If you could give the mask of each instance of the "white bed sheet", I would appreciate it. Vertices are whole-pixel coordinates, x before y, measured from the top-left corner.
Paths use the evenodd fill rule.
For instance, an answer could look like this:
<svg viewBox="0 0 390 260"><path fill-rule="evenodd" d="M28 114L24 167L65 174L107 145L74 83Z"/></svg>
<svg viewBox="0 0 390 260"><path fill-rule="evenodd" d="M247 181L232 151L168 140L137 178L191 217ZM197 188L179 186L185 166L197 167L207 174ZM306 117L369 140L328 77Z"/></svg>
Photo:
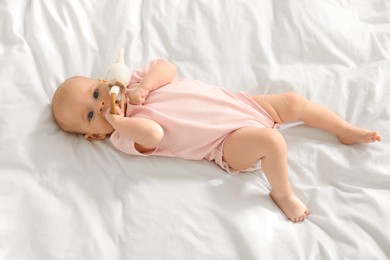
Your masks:
<svg viewBox="0 0 390 260"><path fill-rule="evenodd" d="M0 1L0 65L1 69L0 124L0 259L95 259L204 259L390 259L390 133L390 4L388 0L261 0L204 1L200 0L90 1L8 0ZM104 77L120 46L125 48L126 62L133 70L158 55L177 64L179 77L193 78L235 91L242 90L254 94L294 91L329 107L352 123L380 131L385 140L378 144L343 146L330 134L299 124L290 124L280 129L288 144L290 177L297 194L308 206L311 212L307 220L298 224L291 223L268 197L269 185L261 172L229 176L212 163L159 157L149 158L130 157L115 150L109 142L88 142L79 136L65 134L53 122L50 107L51 98L58 84L69 76L82 75Z"/></svg>

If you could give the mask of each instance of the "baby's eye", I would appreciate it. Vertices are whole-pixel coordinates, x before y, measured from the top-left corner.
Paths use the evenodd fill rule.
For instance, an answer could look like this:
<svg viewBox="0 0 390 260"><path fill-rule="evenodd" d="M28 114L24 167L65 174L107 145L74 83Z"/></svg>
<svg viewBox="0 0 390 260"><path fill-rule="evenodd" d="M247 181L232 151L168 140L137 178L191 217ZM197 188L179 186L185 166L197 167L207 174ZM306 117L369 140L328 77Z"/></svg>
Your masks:
<svg viewBox="0 0 390 260"><path fill-rule="evenodd" d="M87 116L89 121L91 121L94 115L94 112L92 111L90 111Z"/></svg>
<svg viewBox="0 0 390 260"><path fill-rule="evenodd" d="M97 88L93 93L93 95L94 99L98 99L99 95L99 91Z"/></svg>

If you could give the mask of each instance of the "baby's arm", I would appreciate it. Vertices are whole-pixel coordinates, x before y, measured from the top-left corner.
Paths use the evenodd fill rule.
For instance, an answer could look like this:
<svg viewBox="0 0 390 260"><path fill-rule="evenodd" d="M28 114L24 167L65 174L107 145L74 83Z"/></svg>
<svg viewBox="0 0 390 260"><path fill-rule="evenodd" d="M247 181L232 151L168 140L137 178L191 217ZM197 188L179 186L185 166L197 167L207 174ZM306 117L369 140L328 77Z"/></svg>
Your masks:
<svg viewBox="0 0 390 260"><path fill-rule="evenodd" d="M129 100L130 104L138 105L143 104L149 92L169 83L176 77L176 66L172 63L162 60L158 60L156 63L152 64L150 68L141 81L139 82L137 87L132 91L128 92L126 95Z"/></svg>
<svg viewBox="0 0 390 260"><path fill-rule="evenodd" d="M134 141L136 145L136 149L140 152L143 152L154 149L158 147L164 135L163 128L159 124L152 120L144 118L134 117L124 117L123 113L119 107L117 107L117 111L119 111L119 115L112 115L108 109L105 115L108 121L114 128L117 131L128 138Z"/></svg>

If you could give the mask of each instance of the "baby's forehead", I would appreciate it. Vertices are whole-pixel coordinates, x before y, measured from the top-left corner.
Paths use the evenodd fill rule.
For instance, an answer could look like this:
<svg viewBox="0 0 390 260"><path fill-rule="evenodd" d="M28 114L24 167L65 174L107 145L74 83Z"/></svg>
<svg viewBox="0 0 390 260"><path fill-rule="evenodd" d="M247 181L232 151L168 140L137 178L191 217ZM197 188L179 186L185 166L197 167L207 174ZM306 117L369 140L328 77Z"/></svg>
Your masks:
<svg viewBox="0 0 390 260"><path fill-rule="evenodd" d="M62 84L62 88L61 91L63 92L62 95L67 98L74 98L76 94L77 95L81 95L85 94L85 93L91 85L95 84L95 81L91 79L77 78L71 78L66 81Z"/></svg>
<svg viewBox="0 0 390 260"><path fill-rule="evenodd" d="M73 77L65 81L64 84L67 87L71 89L76 88L84 88L95 82L95 80L87 78L76 76L78 77Z"/></svg>

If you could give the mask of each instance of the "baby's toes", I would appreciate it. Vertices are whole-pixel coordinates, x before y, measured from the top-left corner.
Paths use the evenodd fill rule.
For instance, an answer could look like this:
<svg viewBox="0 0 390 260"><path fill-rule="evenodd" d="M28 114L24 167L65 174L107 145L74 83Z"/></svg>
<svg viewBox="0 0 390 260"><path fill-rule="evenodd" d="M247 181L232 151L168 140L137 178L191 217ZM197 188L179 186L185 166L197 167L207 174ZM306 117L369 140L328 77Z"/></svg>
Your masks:
<svg viewBox="0 0 390 260"><path fill-rule="evenodd" d="M297 217L291 218L289 219L293 222L301 222L305 220L306 216L306 214L303 214Z"/></svg>

